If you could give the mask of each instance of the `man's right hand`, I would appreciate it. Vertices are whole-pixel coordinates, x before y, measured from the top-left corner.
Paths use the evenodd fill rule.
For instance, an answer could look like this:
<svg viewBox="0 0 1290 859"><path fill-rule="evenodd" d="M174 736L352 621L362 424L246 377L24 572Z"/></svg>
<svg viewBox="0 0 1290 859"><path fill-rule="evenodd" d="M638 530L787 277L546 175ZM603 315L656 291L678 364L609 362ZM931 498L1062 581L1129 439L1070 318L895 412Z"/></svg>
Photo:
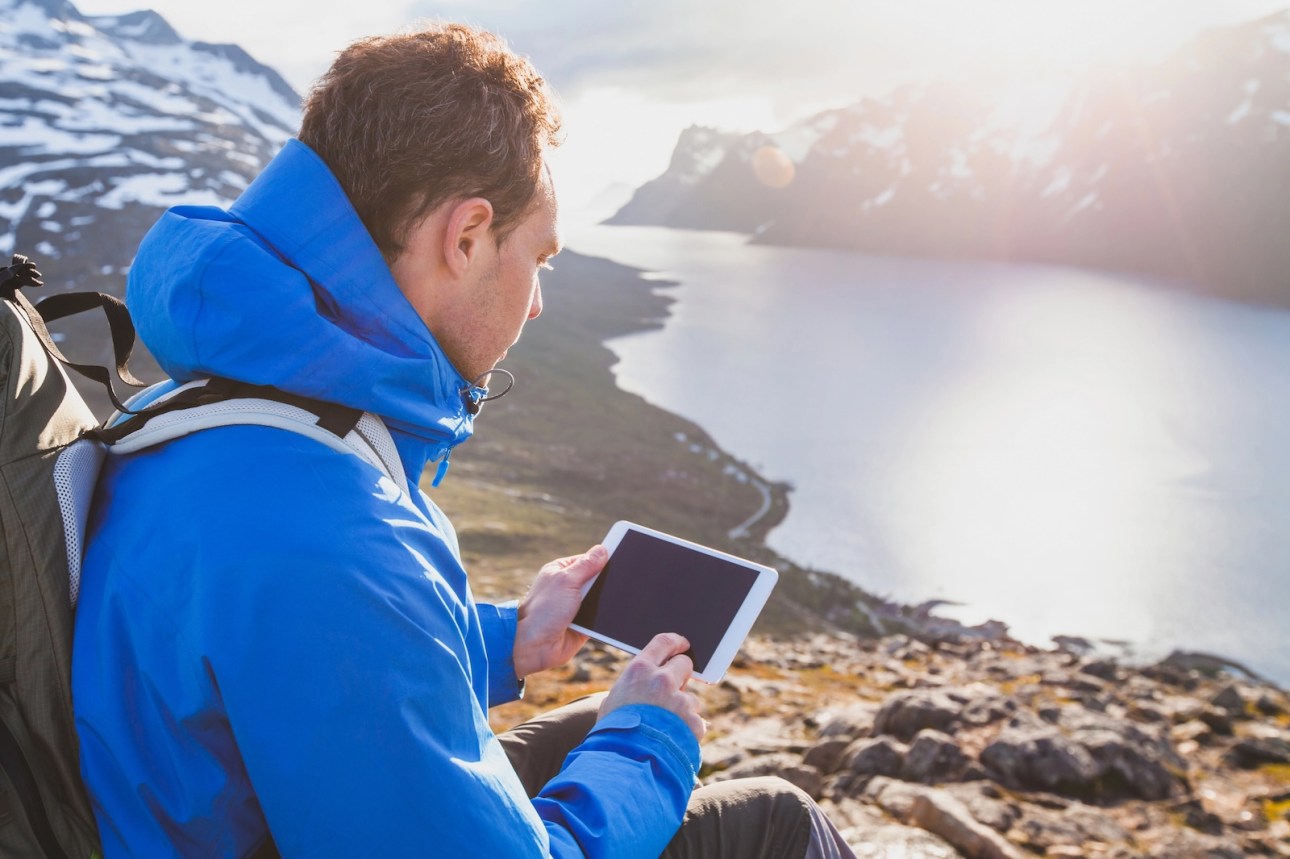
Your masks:
<svg viewBox="0 0 1290 859"><path fill-rule="evenodd" d="M614 710L632 704L649 704L661 707L680 717L700 741L704 737L708 724L699 714L699 699L684 688L693 674L693 662L684 653L689 647L689 642L683 636L673 633L661 633L653 638L641 652L630 661L600 706L598 716L603 717Z"/></svg>

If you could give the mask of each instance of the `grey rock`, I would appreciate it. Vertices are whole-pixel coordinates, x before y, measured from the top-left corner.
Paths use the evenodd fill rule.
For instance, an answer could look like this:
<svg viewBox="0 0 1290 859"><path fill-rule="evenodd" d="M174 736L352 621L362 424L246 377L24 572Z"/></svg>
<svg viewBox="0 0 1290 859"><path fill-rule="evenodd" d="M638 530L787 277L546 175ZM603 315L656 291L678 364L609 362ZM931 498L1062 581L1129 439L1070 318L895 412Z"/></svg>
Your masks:
<svg viewBox="0 0 1290 859"><path fill-rule="evenodd" d="M932 788L912 784L882 776L877 776L870 780L866 786L863 795L898 820L908 820L915 800Z"/></svg>
<svg viewBox="0 0 1290 859"><path fill-rule="evenodd" d="M1179 817L1186 826L1197 831L1212 835L1222 835L1224 830L1224 824L1220 817L1204 807L1200 799L1194 797L1190 797L1169 805L1169 812Z"/></svg>
<svg viewBox="0 0 1290 859"><path fill-rule="evenodd" d="M877 714L873 728L875 734L889 734L908 742L918 731L928 728L944 731L950 728L958 716L962 705L946 693L938 690L919 690L899 693L889 697Z"/></svg>
<svg viewBox="0 0 1290 859"><path fill-rule="evenodd" d="M914 798L909 818L917 825L945 839L969 859L1023 859L1024 854L995 831L974 819L966 807L951 795L939 790L930 790Z"/></svg>
<svg viewBox="0 0 1290 859"><path fill-rule="evenodd" d="M927 645L906 635L894 635L882 640L879 649L882 653L892 658L900 660L923 657L929 654L932 650Z"/></svg>
<svg viewBox="0 0 1290 859"><path fill-rule="evenodd" d="M1150 729L1078 707L1068 707L1063 710L1060 727L1090 752L1101 768L1102 783L1098 792L1105 795L1124 793L1144 799L1153 800L1168 798L1181 786L1180 774L1186 771L1186 763L1176 752L1163 729Z"/></svg>
<svg viewBox="0 0 1290 859"><path fill-rule="evenodd" d="M1230 714L1225 710L1209 705L1204 708L1196 717L1207 725L1217 734L1224 736L1232 736L1234 732L1234 723Z"/></svg>
<svg viewBox="0 0 1290 859"><path fill-rule="evenodd" d="M1117 680L1120 673L1120 667L1114 659L1105 658L1090 660L1080 665L1079 670L1083 673L1110 682Z"/></svg>
<svg viewBox="0 0 1290 859"><path fill-rule="evenodd" d="M1080 848L1091 841L1110 845L1130 840L1130 834L1108 814L1093 807L1074 802L1064 809L1052 810L1028 805L1023 811L1016 825L1016 832L1025 839L1026 845L1040 852L1049 851L1057 847L1071 847Z"/></svg>
<svg viewBox="0 0 1290 859"><path fill-rule="evenodd" d="M1257 710L1264 715L1271 716L1278 716L1286 713L1287 711L1285 702L1263 691L1259 696L1255 703Z"/></svg>
<svg viewBox="0 0 1290 859"><path fill-rule="evenodd" d="M1170 796L1181 785L1176 773L1184 771L1185 765L1165 739L1146 734L1133 725L1124 724L1100 715L1082 711L1076 716L1064 715L1060 726L1033 728L1006 729L981 752L980 761L1001 783L1013 787L1051 791L1071 796L1111 796L1126 794L1145 799L1161 799Z"/></svg>
<svg viewBox="0 0 1290 859"><path fill-rule="evenodd" d="M894 776L901 772L905 756L908 750L906 746L888 737L859 739L848 747L843 756L843 766L854 774L865 776L871 775Z"/></svg>
<svg viewBox="0 0 1290 859"><path fill-rule="evenodd" d="M837 771L842 764L843 755L852 743L845 738L831 738L822 741L808 749L803 756L803 763L816 768L823 773L830 774Z"/></svg>
<svg viewBox="0 0 1290 859"><path fill-rule="evenodd" d="M1285 739L1277 737L1249 737L1240 740L1234 744L1227 754L1229 762L1238 767L1250 769L1266 764L1290 764L1290 743Z"/></svg>
<svg viewBox="0 0 1290 859"><path fill-rule="evenodd" d="M984 781L948 784L940 787L965 805L976 820L1002 833L1006 833L1020 817L1021 811L1017 803L1006 800L1000 790L990 782Z"/></svg>
<svg viewBox="0 0 1290 859"><path fill-rule="evenodd" d="M1210 701L1212 705L1226 711L1235 718L1240 718L1246 715L1246 702L1241 692L1235 684L1229 684L1213 696Z"/></svg>
<svg viewBox="0 0 1290 859"><path fill-rule="evenodd" d="M870 736L873 731L874 721L879 708L872 704L855 704L840 711L817 714L816 721L822 726L819 732L820 739L841 738L853 739Z"/></svg>
<svg viewBox="0 0 1290 859"><path fill-rule="evenodd" d="M924 729L917 734L906 753L900 772L905 780L927 783L954 781L961 779L971 762L951 736L932 729Z"/></svg>
<svg viewBox="0 0 1290 859"><path fill-rule="evenodd" d="M1038 729L1009 729L1004 731L981 752L980 760L1002 784L1010 787L1053 791L1061 793L1079 793L1087 791L1100 774L1100 768L1087 749L1052 728Z"/></svg>
<svg viewBox="0 0 1290 859"><path fill-rule="evenodd" d="M1092 652L1096 646L1088 639L1080 636L1066 635L1052 635L1052 640L1060 652L1082 656Z"/></svg>
<svg viewBox="0 0 1290 859"><path fill-rule="evenodd" d="M1080 737L1081 741L1094 757L1101 771L1102 783L1095 792L1102 795L1115 795L1124 792L1143 799L1156 800L1167 798L1183 785L1178 774L1185 771L1185 764L1167 743L1144 742L1130 735L1135 730L1130 728L1128 732L1119 734L1106 731L1091 732Z"/></svg>
<svg viewBox="0 0 1290 859"><path fill-rule="evenodd" d="M1208 744L1214 741L1214 733L1211 727L1199 719L1184 722L1173 727L1170 732L1171 739L1176 743L1192 741L1202 744Z"/></svg>

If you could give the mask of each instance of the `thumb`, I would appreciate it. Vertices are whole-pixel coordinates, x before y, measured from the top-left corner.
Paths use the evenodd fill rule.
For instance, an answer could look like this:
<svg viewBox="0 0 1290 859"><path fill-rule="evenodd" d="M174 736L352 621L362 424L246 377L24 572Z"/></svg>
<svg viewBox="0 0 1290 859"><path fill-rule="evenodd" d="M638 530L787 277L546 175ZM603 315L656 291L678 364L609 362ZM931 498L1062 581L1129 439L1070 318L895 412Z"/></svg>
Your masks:
<svg viewBox="0 0 1290 859"><path fill-rule="evenodd" d="M566 574L575 580L578 585L584 584L595 576L604 568L609 556L607 551L602 545L595 545L585 553L576 558L574 563L567 569Z"/></svg>

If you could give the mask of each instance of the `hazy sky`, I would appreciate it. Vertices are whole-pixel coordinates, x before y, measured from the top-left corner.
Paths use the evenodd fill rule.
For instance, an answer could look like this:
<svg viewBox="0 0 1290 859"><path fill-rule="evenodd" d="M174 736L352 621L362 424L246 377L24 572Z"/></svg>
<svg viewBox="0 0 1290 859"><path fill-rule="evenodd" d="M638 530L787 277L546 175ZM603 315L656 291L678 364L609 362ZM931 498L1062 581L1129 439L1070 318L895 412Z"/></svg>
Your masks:
<svg viewBox="0 0 1290 859"><path fill-rule="evenodd" d="M447 0L375 0L333 5L321 14L317 0L222 0L216 3L171 0L73 0L85 14L108 14L153 7L187 38L240 44L303 92L343 46L358 36L393 31L423 17L465 20L502 33L519 52L529 55L558 91L565 109L567 142L553 162L566 203L575 205L613 182L638 184L664 170L678 131L693 122L743 130L775 130L813 112L889 91L898 84L935 78L1027 80L1069 74L1096 63L1145 61L1162 55L1206 27L1240 22L1290 7L1290 0L796 0L788 5L780 0Z"/></svg>

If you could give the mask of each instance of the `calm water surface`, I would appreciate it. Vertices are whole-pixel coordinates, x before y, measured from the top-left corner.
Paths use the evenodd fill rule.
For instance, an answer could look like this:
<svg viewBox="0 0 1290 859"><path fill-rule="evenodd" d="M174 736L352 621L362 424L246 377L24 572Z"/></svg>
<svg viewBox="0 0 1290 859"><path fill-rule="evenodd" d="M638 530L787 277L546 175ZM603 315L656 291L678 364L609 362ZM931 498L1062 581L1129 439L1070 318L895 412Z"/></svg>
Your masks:
<svg viewBox="0 0 1290 859"><path fill-rule="evenodd" d="M1221 303L1162 290L1143 279L1063 268L893 259L843 252L749 246L741 236L650 228L590 227L569 231L569 247L678 279L671 315L663 329L612 341L619 385L704 426L719 444L772 479L792 482L791 513L768 542L788 558L844 575L874 592L912 603L939 597L964 604L944 612L968 621L1004 619L1018 636L1041 644L1056 633L1132 641L1137 654L1150 657L1174 647L1222 652L1290 686L1290 312Z"/></svg>

